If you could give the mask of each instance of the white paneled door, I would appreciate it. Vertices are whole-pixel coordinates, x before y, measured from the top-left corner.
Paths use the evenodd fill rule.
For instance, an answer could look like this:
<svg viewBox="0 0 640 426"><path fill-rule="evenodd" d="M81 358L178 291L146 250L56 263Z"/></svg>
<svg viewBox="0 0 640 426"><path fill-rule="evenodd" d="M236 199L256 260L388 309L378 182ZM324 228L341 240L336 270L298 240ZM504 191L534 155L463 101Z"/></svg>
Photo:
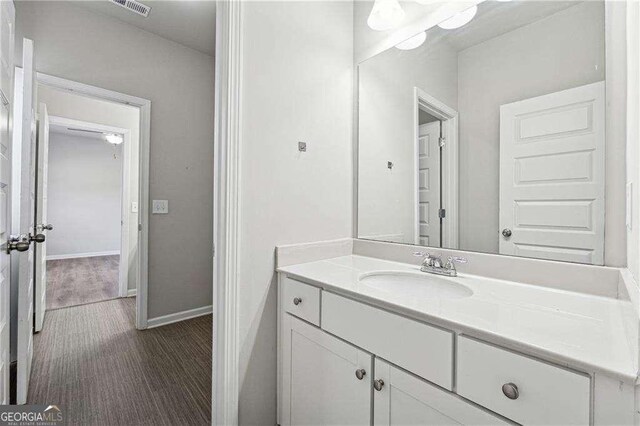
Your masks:
<svg viewBox="0 0 640 426"><path fill-rule="evenodd" d="M49 136L49 119L46 104L40 103L38 117L37 150L36 201L36 215L35 219L36 227L36 233L45 236L52 227L47 220L47 196L48 166ZM46 282L47 278L46 261L46 240L38 244L35 248L35 331L37 332L41 331L43 327L46 308Z"/></svg>
<svg viewBox="0 0 640 426"><path fill-rule="evenodd" d="M34 46L32 41L28 39L23 39L23 70L16 69L15 104L16 118L14 128L14 149L20 149L19 168L19 198L20 202L19 227L20 238L30 242L34 234L35 204L36 127L35 98ZM34 245L32 242L26 252L14 252L19 258L18 274L17 339L17 350L16 401L19 405L26 403L33 353L34 295Z"/></svg>
<svg viewBox="0 0 640 426"><path fill-rule="evenodd" d="M602 265L604 252L605 125L604 82L591 84L501 106L500 137L500 226L499 245L500 253L554 260L569 261Z"/></svg>
<svg viewBox="0 0 640 426"><path fill-rule="evenodd" d="M12 86L13 82L13 53L15 10L13 2L0 2L0 96L1 100L0 111L0 405L9 405L9 397L10 381L9 368L11 359L10 346L10 288L11 272L10 267L11 261L7 250L12 230L11 212L12 170L12 151L10 118Z"/></svg>
<svg viewBox="0 0 640 426"><path fill-rule="evenodd" d="M418 142L418 236L418 244L425 246L440 247L440 220L439 216L440 202L440 132L440 121L419 125Z"/></svg>

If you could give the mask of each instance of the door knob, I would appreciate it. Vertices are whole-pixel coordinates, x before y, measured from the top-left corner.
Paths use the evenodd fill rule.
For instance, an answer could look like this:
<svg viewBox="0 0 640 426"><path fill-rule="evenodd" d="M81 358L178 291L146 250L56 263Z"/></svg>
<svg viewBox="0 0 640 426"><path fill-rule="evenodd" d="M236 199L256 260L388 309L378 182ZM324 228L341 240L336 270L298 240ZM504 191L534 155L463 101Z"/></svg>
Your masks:
<svg viewBox="0 0 640 426"><path fill-rule="evenodd" d="M507 238L511 237L512 233L511 229L505 228L502 230L502 233L503 237Z"/></svg>
<svg viewBox="0 0 640 426"><path fill-rule="evenodd" d="M37 243L41 243L45 242L46 238L47 237L43 234L36 234L35 236L31 235L29 237L30 241L34 241Z"/></svg>
<svg viewBox="0 0 640 426"><path fill-rule="evenodd" d="M358 380L362 380L366 374L366 373L365 369L359 369L357 370L356 370L355 374L358 379Z"/></svg>
<svg viewBox="0 0 640 426"><path fill-rule="evenodd" d="M25 237L18 237L12 236L7 243L7 254L14 250L21 252L28 251L30 246L30 241Z"/></svg>
<svg viewBox="0 0 640 426"><path fill-rule="evenodd" d="M381 391L384 385L384 381L381 379L379 379L374 381L373 385L376 391Z"/></svg>
<svg viewBox="0 0 640 426"><path fill-rule="evenodd" d="M54 229L52 224L46 224L48 225L43 225L42 228L44 230L48 230L50 231Z"/></svg>
<svg viewBox="0 0 640 426"><path fill-rule="evenodd" d="M518 399L519 395L519 391L517 386L513 383L507 383L502 386L502 388L503 394L508 398L512 400Z"/></svg>

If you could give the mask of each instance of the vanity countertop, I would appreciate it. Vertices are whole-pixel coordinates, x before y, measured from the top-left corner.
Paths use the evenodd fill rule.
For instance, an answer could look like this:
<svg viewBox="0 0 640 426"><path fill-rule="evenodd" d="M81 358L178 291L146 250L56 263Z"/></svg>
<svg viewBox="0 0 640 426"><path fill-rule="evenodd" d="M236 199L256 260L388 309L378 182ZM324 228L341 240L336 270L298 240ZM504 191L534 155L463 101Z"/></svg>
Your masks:
<svg viewBox="0 0 640 426"><path fill-rule="evenodd" d="M604 373L629 383L635 383L639 371L629 343L627 328L634 311L630 301L596 296L460 273L456 278L437 277L463 284L474 292L470 297L453 299L417 298L402 293L378 289L358 282L362 274L378 271L420 272L419 266L354 255L340 257L278 268L278 272L325 289L405 315L552 361L565 366L589 372Z"/></svg>

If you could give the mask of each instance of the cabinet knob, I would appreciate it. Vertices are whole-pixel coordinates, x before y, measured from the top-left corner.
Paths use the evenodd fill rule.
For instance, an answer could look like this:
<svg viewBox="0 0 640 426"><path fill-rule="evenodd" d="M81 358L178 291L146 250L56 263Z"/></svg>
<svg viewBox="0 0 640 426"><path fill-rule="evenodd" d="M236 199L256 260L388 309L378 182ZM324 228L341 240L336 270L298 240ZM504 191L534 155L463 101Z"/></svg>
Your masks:
<svg viewBox="0 0 640 426"><path fill-rule="evenodd" d="M512 236L512 232L511 229L506 228L502 230L502 233L503 237L508 238Z"/></svg>
<svg viewBox="0 0 640 426"><path fill-rule="evenodd" d="M508 398L512 400L516 400L519 396L519 391L517 386L513 383L507 383L502 386L502 391L504 395Z"/></svg>
<svg viewBox="0 0 640 426"><path fill-rule="evenodd" d="M359 369L355 371L355 374L358 380L362 380L366 374L366 371L363 369Z"/></svg>
<svg viewBox="0 0 640 426"><path fill-rule="evenodd" d="M384 381L382 379L378 379L373 382L373 385L376 391L381 391L384 385Z"/></svg>
<svg viewBox="0 0 640 426"><path fill-rule="evenodd" d="M302 299L299 297L295 297L293 300L294 305L296 305L296 306L300 304L301 302L302 304Z"/></svg>

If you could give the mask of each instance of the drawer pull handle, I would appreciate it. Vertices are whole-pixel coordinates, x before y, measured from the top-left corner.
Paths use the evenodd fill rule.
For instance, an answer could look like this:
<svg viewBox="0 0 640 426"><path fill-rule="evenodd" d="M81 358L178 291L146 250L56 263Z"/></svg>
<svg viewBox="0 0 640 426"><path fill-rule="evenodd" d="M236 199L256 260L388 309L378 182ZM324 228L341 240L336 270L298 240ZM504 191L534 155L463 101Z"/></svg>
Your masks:
<svg viewBox="0 0 640 426"><path fill-rule="evenodd" d="M384 381L381 379L379 379L374 381L373 385L376 391L381 391L384 385Z"/></svg>
<svg viewBox="0 0 640 426"><path fill-rule="evenodd" d="M358 380L362 380L366 374L366 371L363 369L360 369L356 370L355 374Z"/></svg>
<svg viewBox="0 0 640 426"><path fill-rule="evenodd" d="M512 400L516 400L519 396L519 391L517 386L513 383L507 383L502 386L502 391L504 395L508 398Z"/></svg>
<svg viewBox="0 0 640 426"><path fill-rule="evenodd" d="M302 299L298 297L295 297L293 300L294 305L296 305L296 306L300 304L301 302L302 304Z"/></svg>

